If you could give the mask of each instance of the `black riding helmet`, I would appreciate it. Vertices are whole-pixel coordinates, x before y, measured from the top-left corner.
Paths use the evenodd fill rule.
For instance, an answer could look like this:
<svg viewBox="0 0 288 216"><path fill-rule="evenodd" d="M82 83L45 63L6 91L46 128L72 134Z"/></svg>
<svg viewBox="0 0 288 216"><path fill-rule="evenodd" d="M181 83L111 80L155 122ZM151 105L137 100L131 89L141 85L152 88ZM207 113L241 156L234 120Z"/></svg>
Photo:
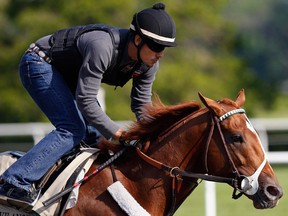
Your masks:
<svg viewBox="0 0 288 216"><path fill-rule="evenodd" d="M135 14L131 23L130 28L133 32L140 35L142 39L142 43L138 47L138 58L140 50L145 42L149 48L155 52L159 52L163 51L165 47L176 47L175 37L176 39L176 29L175 24L172 18L165 10L165 5L162 3L156 3L152 8L148 8L141 11Z"/></svg>

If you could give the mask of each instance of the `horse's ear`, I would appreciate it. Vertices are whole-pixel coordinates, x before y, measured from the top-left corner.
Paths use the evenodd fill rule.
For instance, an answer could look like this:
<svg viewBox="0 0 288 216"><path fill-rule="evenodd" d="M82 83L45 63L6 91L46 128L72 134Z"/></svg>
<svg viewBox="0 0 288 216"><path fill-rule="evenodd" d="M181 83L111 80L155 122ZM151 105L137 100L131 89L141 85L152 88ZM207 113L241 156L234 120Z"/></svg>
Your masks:
<svg viewBox="0 0 288 216"><path fill-rule="evenodd" d="M244 89L241 89L238 94L236 101L235 101L239 107L242 107L244 105L245 101L245 96Z"/></svg>
<svg viewBox="0 0 288 216"><path fill-rule="evenodd" d="M198 94L198 95L202 102L207 108L208 106L208 105L206 101L207 97L206 99L199 91Z"/></svg>
<svg viewBox="0 0 288 216"><path fill-rule="evenodd" d="M203 96L201 93L198 93L199 97L204 105L210 110L216 114L217 115L221 115L221 113L219 112L221 112L218 102L216 101Z"/></svg>

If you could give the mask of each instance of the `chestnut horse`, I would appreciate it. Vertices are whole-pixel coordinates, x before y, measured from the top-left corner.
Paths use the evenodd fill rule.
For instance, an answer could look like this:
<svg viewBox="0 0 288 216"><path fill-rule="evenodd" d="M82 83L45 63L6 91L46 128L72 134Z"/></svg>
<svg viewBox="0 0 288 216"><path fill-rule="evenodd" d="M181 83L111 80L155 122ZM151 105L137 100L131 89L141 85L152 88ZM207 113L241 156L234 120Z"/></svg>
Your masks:
<svg viewBox="0 0 288 216"><path fill-rule="evenodd" d="M79 198L75 207L66 211L64 216L118 215L128 215L119 206L106 189L116 180L122 183L126 189L143 209L151 215L172 215L197 185L199 179L229 183L234 189L233 198L238 198L242 194L252 200L255 208L259 209L274 208L282 196L283 192L271 167L267 160L258 135L248 119L242 107L245 101L244 90L240 90L236 101L226 99L215 101L198 94L205 107L201 108L197 102L189 102L171 106L164 106L161 102L155 106L147 109L147 118L133 124L124 135L125 140L140 140L140 144L135 147L129 147L125 153L114 162L113 166L105 168L98 174L85 181L80 188ZM92 173L102 162L97 160L90 169L88 173ZM103 141L103 145L111 147L111 143Z"/></svg>

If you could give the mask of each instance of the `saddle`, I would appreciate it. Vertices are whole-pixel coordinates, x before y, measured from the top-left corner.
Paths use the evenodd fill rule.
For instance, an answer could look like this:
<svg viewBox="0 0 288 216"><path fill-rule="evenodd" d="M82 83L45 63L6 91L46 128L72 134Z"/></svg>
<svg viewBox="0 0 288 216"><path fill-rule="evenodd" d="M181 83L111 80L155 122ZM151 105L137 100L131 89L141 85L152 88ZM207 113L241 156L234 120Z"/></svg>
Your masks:
<svg viewBox="0 0 288 216"><path fill-rule="evenodd" d="M35 187L41 190L41 196L38 201L35 205L32 210L34 212L26 212L20 209L16 209L15 207L11 206L6 206L0 205L0 215L5 215L9 216L16 215L26 216L37 215L48 215L46 216L56 215L58 216L63 215L66 209L71 208L76 204L77 200L79 187L76 188L72 191L64 196L58 201L54 203L49 206L44 206L43 203L45 201L55 194L73 185L77 181L83 178L85 174L89 169L93 162L97 157L100 150L96 148L93 148L81 145L74 149L69 153L64 156L56 162L42 178L37 182L35 182ZM0 154L0 160L1 164L0 169L0 175L11 165L25 153L19 152L14 152L8 151Z"/></svg>

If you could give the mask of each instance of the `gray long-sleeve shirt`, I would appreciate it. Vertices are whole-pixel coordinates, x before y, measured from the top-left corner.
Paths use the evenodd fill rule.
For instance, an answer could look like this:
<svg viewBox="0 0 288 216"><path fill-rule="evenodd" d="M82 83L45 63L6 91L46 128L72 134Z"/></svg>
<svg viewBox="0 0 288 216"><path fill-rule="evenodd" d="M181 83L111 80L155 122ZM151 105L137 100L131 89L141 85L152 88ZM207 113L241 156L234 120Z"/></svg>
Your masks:
<svg viewBox="0 0 288 216"><path fill-rule="evenodd" d="M98 130L99 130L104 137L108 138L112 137L119 128L119 127L101 108L97 100L98 93L103 76L111 64L112 60L113 52L115 52L111 37L106 31L91 31L81 35L77 41L77 47L83 59L82 65L79 71L77 87L75 96L78 108L86 120ZM133 78L133 82L130 96L131 98L131 110L135 113L138 118L141 115L144 104L151 103L152 87L156 72L159 66L158 61L154 66L144 73L137 77ZM120 66L124 65L132 61L128 58L127 47L123 53L119 58L121 58ZM40 46L44 48L48 46L48 37L44 37L36 42Z"/></svg>

